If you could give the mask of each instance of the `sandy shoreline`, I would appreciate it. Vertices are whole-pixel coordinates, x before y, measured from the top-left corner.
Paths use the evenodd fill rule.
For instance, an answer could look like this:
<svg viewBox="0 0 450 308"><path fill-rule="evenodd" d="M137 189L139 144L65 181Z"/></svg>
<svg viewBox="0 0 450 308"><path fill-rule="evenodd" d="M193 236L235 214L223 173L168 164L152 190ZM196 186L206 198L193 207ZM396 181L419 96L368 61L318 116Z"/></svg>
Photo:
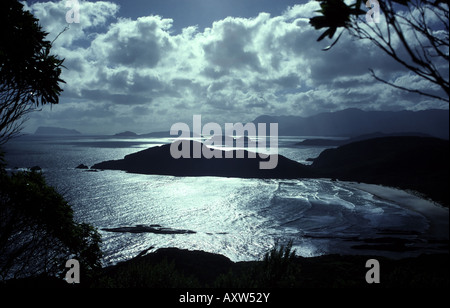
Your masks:
<svg viewBox="0 0 450 308"><path fill-rule="evenodd" d="M433 238L443 240L449 240L449 209L442 206L431 201L424 199L400 189L373 184L350 182L340 182L346 185L367 192L379 198L391 201L403 207L416 212L424 216L429 222L430 226L428 230L427 235Z"/></svg>

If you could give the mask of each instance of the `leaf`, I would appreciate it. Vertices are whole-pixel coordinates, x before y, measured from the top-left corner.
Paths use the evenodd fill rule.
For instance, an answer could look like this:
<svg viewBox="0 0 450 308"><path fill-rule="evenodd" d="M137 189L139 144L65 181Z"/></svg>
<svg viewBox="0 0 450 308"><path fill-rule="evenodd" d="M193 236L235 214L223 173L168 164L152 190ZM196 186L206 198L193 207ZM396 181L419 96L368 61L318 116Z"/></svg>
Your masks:
<svg viewBox="0 0 450 308"><path fill-rule="evenodd" d="M401 5L407 6L408 4L409 1L410 3L410 0L392 0L392 1Z"/></svg>
<svg viewBox="0 0 450 308"><path fill-rule="evenodd" d="M316 16L312 18L311 18L309 22L316 30L327 26L327 20L325 16Z"/></svg>
<svg viewBox="0 0 450 308"><path fill-rule="evenodd" d="M337 28L333 27L334 28L330 28L329 31L328 37L331 38L332 38L337 30Z"/></svg>
<svg viewBox="0 0 450 308"><path fill-rule="evenodd" d="M332 48L338 41L342 35L343 34L343 30L332 44L322 49L324 51L326 51Z"/></svg>
<svg viewBox="0 0 450 308"><path fill-rule="evenodd" d="M327 36L330 31L330 29L327 30L321 34L317 40L317 41L321 41L322 40Z"/></svg>

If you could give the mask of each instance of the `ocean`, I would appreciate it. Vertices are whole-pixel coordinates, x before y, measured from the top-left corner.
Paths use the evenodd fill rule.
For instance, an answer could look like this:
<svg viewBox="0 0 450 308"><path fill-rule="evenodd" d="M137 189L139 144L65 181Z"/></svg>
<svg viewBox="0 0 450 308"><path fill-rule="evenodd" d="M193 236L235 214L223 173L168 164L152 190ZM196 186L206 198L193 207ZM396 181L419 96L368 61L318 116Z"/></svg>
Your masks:
<svg viewBox="0 0 450 308"><path fill-rule="evenodd" d="M79 136L49 137L29 135L10 141L4 148L9 171L21 170L39 165L48 183L56 188L72 206L77 221L90 223L99 230L102 237L103 262L105 266L129 259L146 250L150 252L162 247L174 247L222 254L234 261L258 260L275 245L292 242L297 255L307 257L329 254L353 254L382 255L395 258L418 255L424 252L439 251L439 245L432 245L426 235L430 222L426 217L391 200L382 199L347 183L326 179L277 180L212 177L183 177L133 174L120 171L104 171L92 172L74 168L80 164L89 166L106 160L121 159L126 155L153 146L157 146L171 142L166 138L117 138L109 136ZM309 147L294 145L307 137L279 137L279 150L281 155L305 164L311 164L307 159L316 157L327 147ZM103 229L140 226L141 225L191 231L186 233L149 233L111 232ZM387 238L402 239L407 249L400 251L373 244L377 238L380 244Z"/></svg>

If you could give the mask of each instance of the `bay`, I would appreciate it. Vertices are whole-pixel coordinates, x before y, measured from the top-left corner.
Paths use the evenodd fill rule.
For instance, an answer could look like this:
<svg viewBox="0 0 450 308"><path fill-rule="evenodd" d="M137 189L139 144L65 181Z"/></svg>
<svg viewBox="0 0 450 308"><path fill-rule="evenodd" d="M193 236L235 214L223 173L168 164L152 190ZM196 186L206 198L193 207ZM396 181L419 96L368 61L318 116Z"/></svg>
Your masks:
<svg viewBox="0 0 450 308"><path fill-rule="evenodd" d="M397 258L416 255L430 251L439 251L439 245L430 245L427 233L431 223L424 215L401 206L393 200L382 199L356 187L327 179L277 180L248 179L213 177L182 177L134 174L118 171L106 171L92 172L74 168L80 164L91 165L106 160L122 158L126 155L152 146L156 146L170 142L167 138L128 139L105 136L49 137L26 136L12 141L6 147L6 159L9 171L20 170L39 165L49 184L55 187L73 207L76 221L90 223L101 232L105 266L134 257L146 249L150 252L163 247L175 247L223 254L234 261L258 260L276 244L285 244L291 240L298 256L311 257L326 254L351 254L384 255ZM279 153L289 158L305 164L311 163L306 159L317 157L326 147L307 147L294 145L305 138L285 136L279 138ZM189 230L189 233L109 232L103 229L120 228L133 228L137 226L156 226L173 230ZM377 239L382 242L385 237L395 238L405 244L406 249L399 251L392 249L368 248L367 245Z"/></svg>

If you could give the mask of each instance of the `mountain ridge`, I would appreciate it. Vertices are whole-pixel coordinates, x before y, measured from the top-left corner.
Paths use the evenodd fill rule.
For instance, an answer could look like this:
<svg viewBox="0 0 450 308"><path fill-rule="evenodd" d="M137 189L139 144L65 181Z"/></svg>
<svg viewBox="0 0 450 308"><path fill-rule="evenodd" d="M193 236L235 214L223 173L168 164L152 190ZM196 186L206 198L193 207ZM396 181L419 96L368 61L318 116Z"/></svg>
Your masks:
<svg viewBox="0 0 450 308"><path fill-rule="evenodd" d="M355 108L350 108L334 112L326 112L307 117L299 116L276 116L262 115L251 121L254 123L278 123L278 131L279 135L290 136L340 136L355 137L360 135L378 132L389 134L390 133L415 132L426 134L439 138L445 139L449 139L449 110L433 109L417 111L410 111L406 110L398 111L365 111Z"/></svg>

